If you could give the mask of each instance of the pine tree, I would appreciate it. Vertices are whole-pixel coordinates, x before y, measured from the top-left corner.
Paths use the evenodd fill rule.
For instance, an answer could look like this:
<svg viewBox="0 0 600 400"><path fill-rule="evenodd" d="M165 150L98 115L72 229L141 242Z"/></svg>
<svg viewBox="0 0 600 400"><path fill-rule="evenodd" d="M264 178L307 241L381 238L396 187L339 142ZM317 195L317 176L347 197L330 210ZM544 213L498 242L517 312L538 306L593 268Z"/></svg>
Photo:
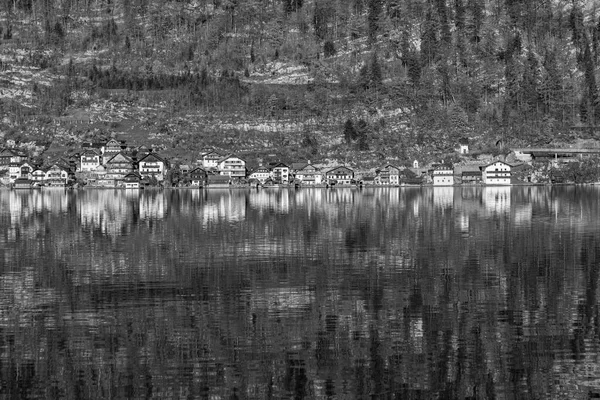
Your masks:
<svg viewBox="0 0 600 400"><path fill-rule="evenodd" d="M343 131L345 143L350 143L356 140L358 136L351 119L347 119L347 120L344 125L344 131Z"/></svg>
<svg viewBox="0 0 600 400"><path fill-rule="evenodd" d="M423 32L421 39L421 58L424 65L430 64L436 60L438 49L438 43L437 24L433 17L433 14L429 8L425 17Z"/></svg>
<svg viewBox="0 0 600 400"><path fill-rule="evenodd" d="M368 9L368 33L369 43L373 44L376 41L379 30L379 21L381 16L383 4L382 5L383 0L369 0Z"/></svg>
<svg viewBox="0 0 600 400"><path fill-rule="evenodd" d="M523 104L527 106L529 110L536 110L539 97L538 91L539 81L539 63L532 51L530 50L527 57L526 64L524 69L521 87Z"/></svg>

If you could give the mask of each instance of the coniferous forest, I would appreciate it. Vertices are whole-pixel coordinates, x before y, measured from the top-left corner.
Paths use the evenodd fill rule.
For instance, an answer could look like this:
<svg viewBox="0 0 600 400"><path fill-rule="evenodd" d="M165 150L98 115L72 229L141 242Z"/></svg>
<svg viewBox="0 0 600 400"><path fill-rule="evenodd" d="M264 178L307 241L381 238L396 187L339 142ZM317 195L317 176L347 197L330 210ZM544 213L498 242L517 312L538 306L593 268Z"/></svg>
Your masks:
<svg viewBox="0 0 600 400"><path fill-rule="evenodd" d="M595 139L600 112L597 71L600 50L600 2L573 0L209 0L181 1L147 0L97 1L59 0L4 0L0 17L1 135L17 145L26 144L36 152L65 150L84 140L116 136L135 142L147 141L175 157L188 158L207 145L258 156L274 153L279 157L368 160L396 159L401 162L419 156L425 161L451 153L460 138L467 137L478 152L499 151L510 146L561 145Z"/></svg>

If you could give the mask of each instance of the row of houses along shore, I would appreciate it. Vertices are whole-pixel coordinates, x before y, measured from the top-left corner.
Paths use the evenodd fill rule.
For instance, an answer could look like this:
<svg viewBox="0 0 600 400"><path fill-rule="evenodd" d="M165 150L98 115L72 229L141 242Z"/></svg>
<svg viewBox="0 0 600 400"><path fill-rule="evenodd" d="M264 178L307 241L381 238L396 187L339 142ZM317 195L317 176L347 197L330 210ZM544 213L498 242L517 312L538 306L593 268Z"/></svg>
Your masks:
<svg viewBox="0 0 600 400"><path fill-rule="evenodd" d="M233 154L224 154L212 149L202 152L199 159L191 165L171 165L168 160L145 145L137 147L127 146L125 142L113 139L100 143L84 142L80 151L58 159L44 167L35 164L21 151L11 148L0 150L0 184L16 188L26 188L42 186L79 186L103 188L141 188L147 186L170 187L231 187L285 185L327 187L338 186L387 186L420 185L448 186L459 184L512 185L512 164L497 160L457 171L452 164L438 163L420 167L418 161L413 162L412 167L383 164L372 173L357 174L354 169L346 165L324 168L313 165L310 161L289 163L281 162L270 162L249 170L245 160Z"/></svg>

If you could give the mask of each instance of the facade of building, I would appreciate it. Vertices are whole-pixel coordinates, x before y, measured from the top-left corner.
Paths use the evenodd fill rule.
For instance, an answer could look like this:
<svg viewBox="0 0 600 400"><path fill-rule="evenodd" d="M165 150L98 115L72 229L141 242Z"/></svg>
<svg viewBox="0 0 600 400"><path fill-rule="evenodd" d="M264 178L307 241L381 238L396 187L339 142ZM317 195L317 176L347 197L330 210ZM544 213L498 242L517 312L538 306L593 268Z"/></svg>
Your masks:
<svg viewBox="0 0 600 400"><path fill-rule="evenodd" d="M454 171L452 165L444 164L432 164L433 173L432 171L433 183L434 186L446 186L454 184Z"/></svg>
<svg viewBox="0 0 600 400"><path fill-rule="evenodd" d="M155 153L149 153L141 158L138 162L138 172L142 178L147 178L154 177L157 181L161 182L165 180L167 166L166 161Z"/></svg>
<svg viewBox="0 0 600 400"><path fill-rule="evenodd" d="M511 169L512 169L511 165L501 161L497 161L492 163L485 166L480 167L482 174L482 180L483 184L488 185L511 185Z"/></svg>
<svg viewBox="0 0 600 400"><path fill-rule="evenodd" d="M213 150L206 152L201 155L201 160L202 166L205 170L210 169L217 169L220 161L221 160L223 159L223 155Z"/></svg>
<svg viewBox="0 0 600 400"><path fill-rule="evenodd" d="M383 167L377 170L376 173L377 173L374 179L374 184L379 185L389 185L396 186L400 184L400 168L397 167L390 164L388 164Z"/></svg>
<svg viewBox="0 0 600 400"><path fill-rule="evenodd" d="M44 184L46 186L66 186L68 182L68 177L69 175L67 169L58 165L59 164L55 164L47 170L45 175Z"/></svg>
<svg viewBox="0 0 600 400"><path fill-rule="evenodd" d="M313 165L308 163L295 172L295 179L300 182L301 185L306 185L310 186L315 185L319 185L323 183L323 175L318 168Z"/></svg>
<svg viewBox="0 0 600 400"><path fill-rule="evenodd" d="M290 167L283 163L279 162L277 163L270 164L271 176L272 180L276 183L287 184L290 182Z"/></svg>
<svg viewBox="0 0 600 400"><path fill-rule="evenodd" d="M200 167L195 168L189 172L190 184L192 186L198 187L203 186L205 186L207 179L208 174L206 170Z"/></svg>
<svg viewBox="0 0 600 400"><path fill-rule="evenodd" d="M127 156L122 153L118 153L105 163L106 172L105 179L114 181L113 185L118 186L122 183L124 176L133 171L133 162L131 158Z"/></svg>
<svg viewBox="0 0 600 400"><path fill-rule="evenodd" d="M232 178L245 178L246 174L245 161L240 158L233 156L228 156L223 158L218 162L217 167L220 175L226 175Z"/></svg>
<svg viewBox="0 0 600 400"><path fill-rule="evenodd" d="M334 184L341 185L347 185L351 184L354 178L354 171L348 167L342 166L333 168L326 173L326 183L330 185Z"/></svg>
<svg viewBox="0 0 600 400"><path fill-rule="evenodd" d="M268 167L262 166L262 165L257 168L249 175L249 179L255 179L262 184L264 184L271 176L271 172Z"/></svg>
<svg viewBox="0 0 600 400"><path fill-rule="evenodd" d="M8 170L11 163L12 164L19 164L25 161L25 156L16 150L8 148L6 148L0 151L0 169Z"/></svg>
<svg viewBox="0 0 600 400"><path fill-rule="evenodd" d="M91 172L102 163L102 156L99 150L91 148L93 149L88 149L83 151L83 152L80 156L80 165L79 170L82 172Z"/></svg>

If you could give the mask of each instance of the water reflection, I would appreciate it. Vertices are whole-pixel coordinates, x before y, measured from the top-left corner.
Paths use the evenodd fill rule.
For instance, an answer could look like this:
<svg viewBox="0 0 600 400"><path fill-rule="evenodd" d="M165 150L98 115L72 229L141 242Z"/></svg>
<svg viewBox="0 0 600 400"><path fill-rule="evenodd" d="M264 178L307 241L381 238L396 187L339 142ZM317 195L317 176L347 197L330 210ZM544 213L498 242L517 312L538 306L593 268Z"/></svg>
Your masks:
<svg viewBox="0 0 600 400"><path fill-rule="evenodd" d="M0 395L11 398L364 398L584 398L599 392L598 264L600 260L599 189L594 187L465 188L310 189L141 191L105 190L0 191Z"/></svg>

